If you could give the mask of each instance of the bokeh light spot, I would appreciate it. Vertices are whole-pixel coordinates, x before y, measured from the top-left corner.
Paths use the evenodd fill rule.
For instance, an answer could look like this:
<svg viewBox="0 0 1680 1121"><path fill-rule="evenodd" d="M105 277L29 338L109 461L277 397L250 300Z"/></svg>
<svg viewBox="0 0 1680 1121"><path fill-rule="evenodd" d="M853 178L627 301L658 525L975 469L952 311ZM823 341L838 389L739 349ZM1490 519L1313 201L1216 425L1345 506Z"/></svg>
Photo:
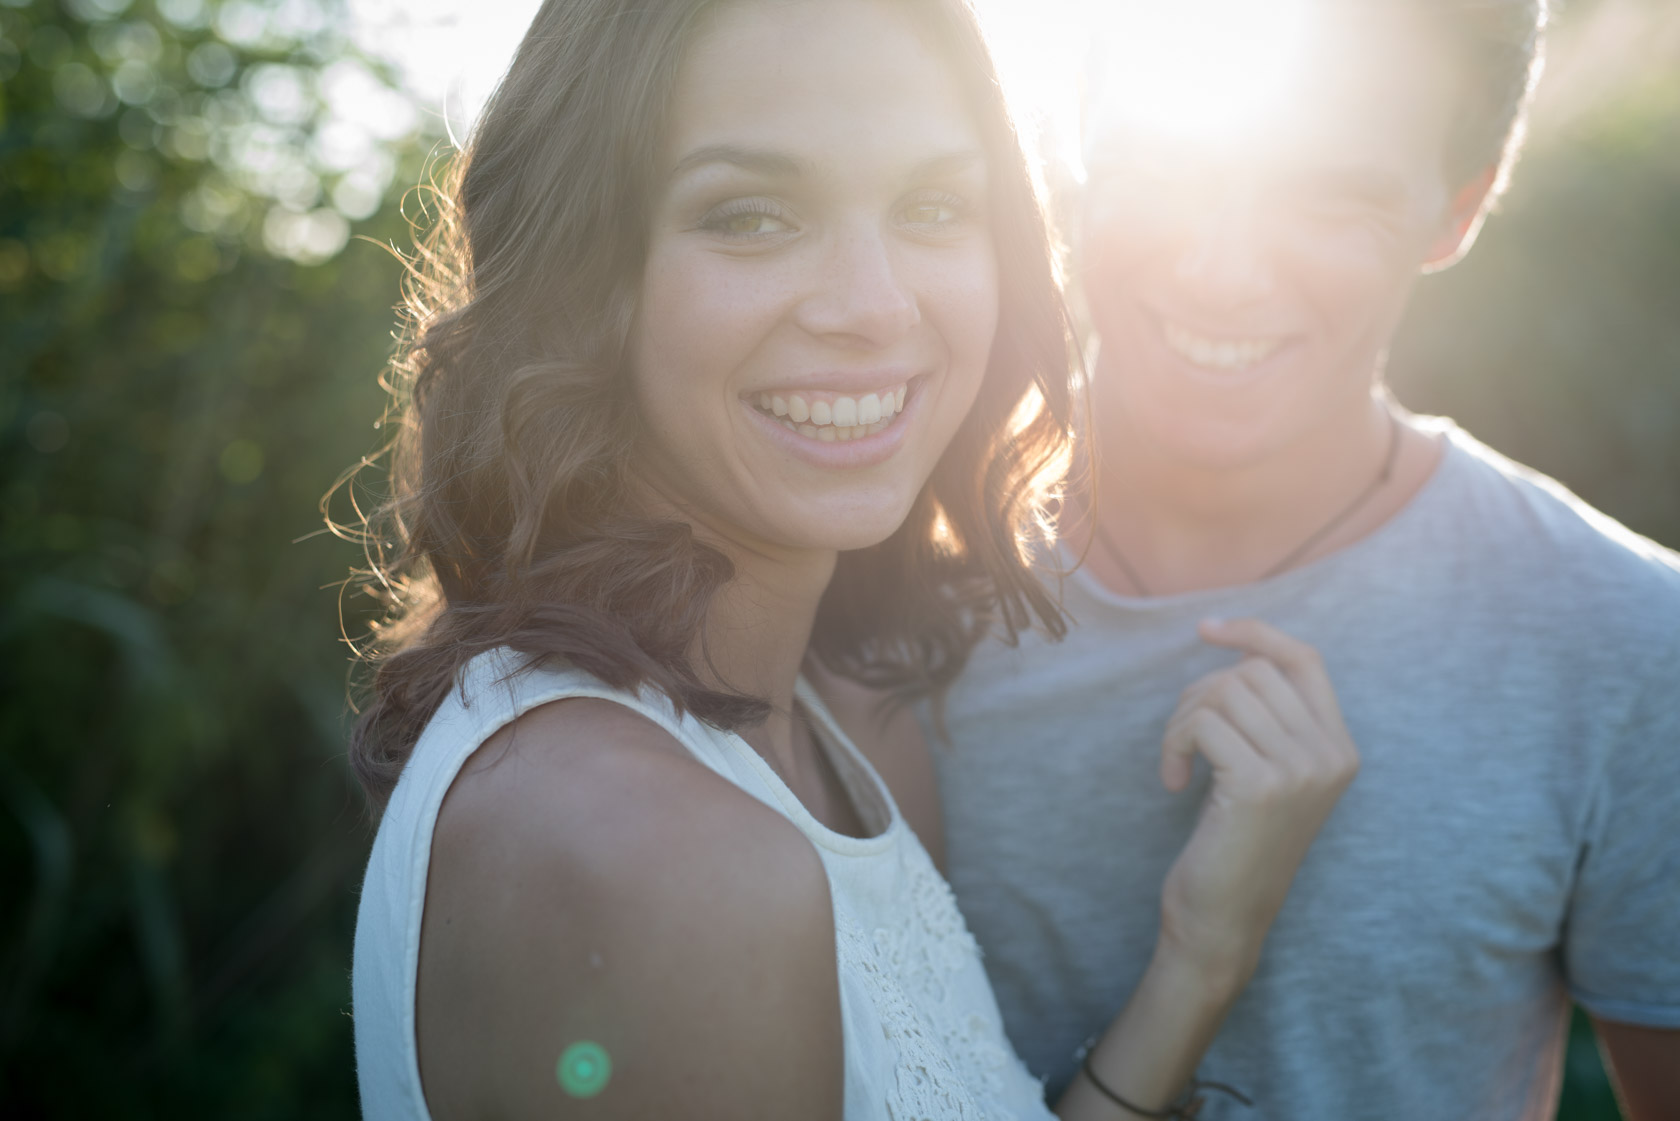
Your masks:
<svg viewBox="0 0 1680 1121"><path fill-rule="evenodd" d="M133 192L144 192L155 186L158 180L158 169L154 160L142 153L134 151L122 151L116 158L113 164L113 169L119 183L126 189Z"/></svg>
<svg viewBox="0 0 1680 1121"><path fill-rule="evenodd" d="M176 274L186 283L203 283L221 272L222 261L221 253L209 237L191 237L183 240L175 247L174 264Z"/></svg>
<svg viewBox="0 0 1680 1121"><path fill-rule="evenodd" d="M318 264L331 258L343 248L349 238L349 222L336 211L324 206L304 213L281 206L270 208L264 221L262 232L264 243L271 252L306 265Z"/></svg>
<svg viewBox="0 0 1680 1121"><path fill-rule="evenodd" d="M156 0L156 6L159 13L172 24L181 28L191 30L201 28L207 25L209 18L208 8L204 0Z"/></svg>
<svg viewBox="0 0 1680 1121"><path fill-rule="evenodd" d="M26 428L26 435L29 442L34 449L43 454L51 454L61 450L69 441L69 427L64 417L53 411L43 410L32 417Z"/></svg>
<svg viewBox="0 0 1680 1121"><path fill-rule="evenodd" d="M568 1095L575 1098L588 1098L596 1096L606 1087L612 1072L612 1063L606 1050L598 1044L588 1040L576 1042L567 1047L560 1057L556 1071L558 1083Z"/></svg>
<svg viewBox="0 0 1680 1121"><path fill-rule="evenodd" d="M28 55L37 66L47 70L52 70L69 61L73 53L73 44L67 33L52 23L33 29L28 41Z"/></svg>
<svg viewBox="0 0 1680 1121"><path fill-rule="evenodd" d="M194 81L207 88L215 88L225 85L233 76L237 67L236 58L224 44L211 40L200 44L192 49L186 60L187 71Z"/></svg>
<svg viewBox="0 0 1680 1121"><path fill-rule="evenodd" d="M110 19L120 15L129 8L132 0L66 0L66 5L73 15L84 22L93 22Z"/></svg>
<svg viewBox="0 0 1680 1121"><path fill-rule="evenodd" d="M228 482L238 485L249 483L258 478L263 470L264 460L261 448L253 441L246 439L235 439L224 448L220 456L219 466L222 474Z"/></svg>
<svg viewBox="0 0 1680 1121"><path fill-rule="evenodd" d="M14 239L0 239L0 288L10 289L20 285L29 273L30 260L27 246L21 241Z"/></svg>
<svg viewBox="0 0 1680 1121"><path fill-rule="evenodd" d="M58 67L53 73L53 89L59 103L66 111L78 117L93 118L101 116L115 106L115 100L110 94L103 80L87 66L78 62L70 62Z"/></svg>

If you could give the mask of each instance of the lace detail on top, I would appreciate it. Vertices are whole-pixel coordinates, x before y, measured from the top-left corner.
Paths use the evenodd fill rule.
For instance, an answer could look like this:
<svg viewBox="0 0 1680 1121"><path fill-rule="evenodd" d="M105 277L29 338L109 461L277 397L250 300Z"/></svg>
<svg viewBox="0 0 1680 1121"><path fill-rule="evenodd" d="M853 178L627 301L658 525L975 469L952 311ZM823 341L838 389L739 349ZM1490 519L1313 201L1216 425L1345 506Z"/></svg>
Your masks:
<svg viewBox="0 0 1680 1121"><path fill-rule="evenodd" d="M895 1121L981 1121L986 1117L970 1094L945 1047L941 1046L889 965L890 951L884 953L881 947L892 940L887 930L877 930L875 939L867 938L847 909L837 901L835 908L836 944L840 970L861 980L879 1017L884 1037L896 1052L894 1080L888 1091L888 1115Z"/></svg>
<svg viewBox="0 0 1680 1121"><path fill-rule="evenodd" d="M879 1017L882 1031L898 1054L886 1105L892 1121L1004 1121L1014 1115L994 1112L1023 1091L1041 1104L1037 1084L1018 1061L1003 1035L992 1001L976 998L975 975L981 975L980 950L961 917L952 892L918 844L901 849L905 892L893 921L865 933L847 906L835 901L836 938L840 969L860 978Z"/></svg>

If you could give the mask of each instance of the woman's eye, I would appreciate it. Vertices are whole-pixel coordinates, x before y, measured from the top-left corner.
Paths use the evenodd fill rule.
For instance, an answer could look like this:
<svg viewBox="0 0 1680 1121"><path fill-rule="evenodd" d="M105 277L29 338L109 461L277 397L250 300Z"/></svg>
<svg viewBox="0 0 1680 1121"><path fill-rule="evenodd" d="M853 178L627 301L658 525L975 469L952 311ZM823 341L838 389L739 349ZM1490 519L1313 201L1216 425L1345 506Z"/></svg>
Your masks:
<svg viewBox="0 0 1680 1121"><path fill-rule="evenodd" d="M730 216L724 220L721 228L730 233L737 234L755 234L772 232L783 224L766 214L741 214Z"/></svg>
<svg viewBox="0 0 1680 1121"><path fill-rule="evenodd" d="M702 223L702 228L728 236L746 238L776 234L786 231L791 226L778 213L764 207L751 207L720 210L708 216Z"/></svg>

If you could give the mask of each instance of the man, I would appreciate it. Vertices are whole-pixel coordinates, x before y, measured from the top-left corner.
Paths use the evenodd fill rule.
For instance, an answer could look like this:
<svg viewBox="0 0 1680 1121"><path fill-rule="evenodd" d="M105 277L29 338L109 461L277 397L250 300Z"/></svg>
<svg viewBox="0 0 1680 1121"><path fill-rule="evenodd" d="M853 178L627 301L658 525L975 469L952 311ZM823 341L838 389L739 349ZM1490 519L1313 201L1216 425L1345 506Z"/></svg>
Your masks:
<svg viewBox="0 0 1680 1121"><path fill-rule="evenodd" d="M1416 277L1463 254L1507 171L1543 25L1542 0L1368 0L1326 4L1291 115L1220 146L1166 137L1106 109L1095 112L1076 248L1083 295L1100 348L1092 372L1093 485L1070 499L1062 559L1085 562L1062 586L1075 625L1066 641L985 647L947 700L950 749L938 752L951 881L984 952L1012 1038L1053 1095L1074 1076L1076 1047L1108 1020L1137 982L1156 942L1162 880L1194 826L1207 779L1173 794L1160 781L1162 735L1182 689L1232 657L1198 640L1199 620L1258 616L1318 648L1364 763L1301 868L1249 983L1208 1054L1201 1074L1247 1091L1254 1110L1211 1096L1201 1116L1391 1121L1552 1116L1572 1000L1591 1014L1630 1118L1680 1117L1680 558L1625 530L1549 481L1497 455L1448 422L1405 415L1381 385L1382 360Z"/></svg>

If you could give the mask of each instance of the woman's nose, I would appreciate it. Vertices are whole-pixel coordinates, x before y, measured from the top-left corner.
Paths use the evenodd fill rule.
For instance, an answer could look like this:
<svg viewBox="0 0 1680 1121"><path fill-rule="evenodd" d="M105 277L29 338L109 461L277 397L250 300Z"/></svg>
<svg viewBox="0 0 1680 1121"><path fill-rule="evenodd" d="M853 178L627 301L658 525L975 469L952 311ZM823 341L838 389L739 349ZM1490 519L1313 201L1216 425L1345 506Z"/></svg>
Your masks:
<svg viewBox="0 0 1680 1121"><path fill-rule="evenodd" d="M894 343L921 321L915 292L905 283L893 247L879 228L866 228L861 224L840 230L827 250L808 294L798 307L798 322L811 334L879 347Z"/></svg>

